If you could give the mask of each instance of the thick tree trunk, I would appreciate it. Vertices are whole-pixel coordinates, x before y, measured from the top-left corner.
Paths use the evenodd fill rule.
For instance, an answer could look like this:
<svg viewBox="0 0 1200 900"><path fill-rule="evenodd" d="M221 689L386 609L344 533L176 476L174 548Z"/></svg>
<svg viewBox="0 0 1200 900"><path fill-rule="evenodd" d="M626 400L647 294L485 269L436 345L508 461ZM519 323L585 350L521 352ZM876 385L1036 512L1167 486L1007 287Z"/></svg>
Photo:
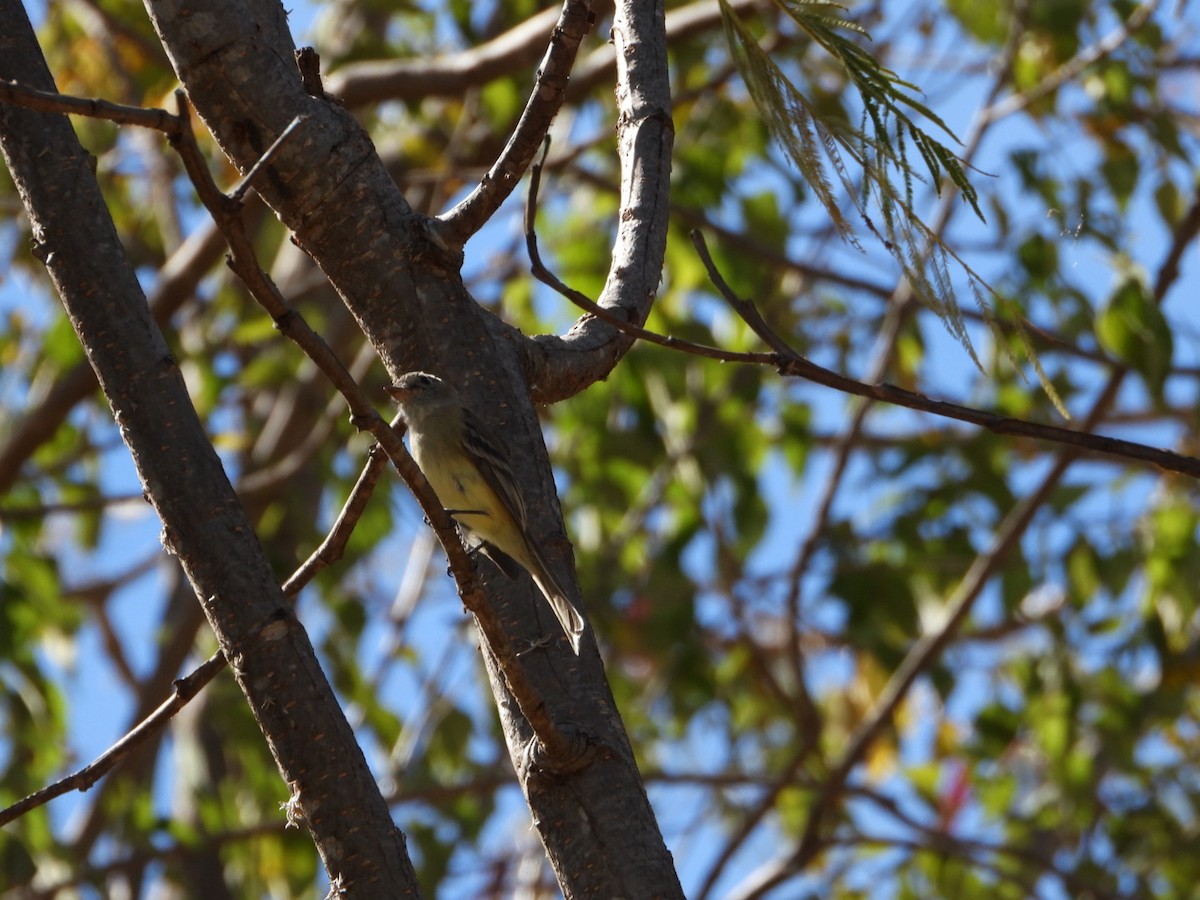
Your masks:
<svg viewBox="0 0 1200 900"><path fill-rule="evenodd" d="M132 267L120 243L94 174L94 159L81 147L67 118L0 103L0 146L31 221L38 257L43 260L107 398L135 462L144 490L163 522L163 543L181 562L271 748L291 796L290 810L312 833L332 882L357 897L418 896L415 876L404 845L358 745L317 662L311 644L286 603L253 530L192 405L179 370L151 314ZM21 3L16 0L0 0L0 77L52 92L55 87Z"/></svg>
<svg viewBox="0 0 1200 900"><path fill-rule="evenodd" d="M255 186L329 278L393 375L424 367L447 377L508 446L530 510L530 527L556 571L574 574L547 455L521 366L522 336L480 308L460 282L460 248L441 244L436 225L412 212L380 162L367 135L350 115L328 99L310 97L302 88L282 7L274 0L166 0L148 3L154 24L194 105L229 157L245 172L298 114L309 117ZM555 721L589 749L582 761L547 759L532 751L532 734L489 654L488 667L511 754L542 839L567 896L681 897L679 883L647 798L593 641L585 637L583 654L576 659L560 640L557 646L525 654L521 660ZM515 644L559 630L528 580L511 583L491 578L489 591Z"/></svg>

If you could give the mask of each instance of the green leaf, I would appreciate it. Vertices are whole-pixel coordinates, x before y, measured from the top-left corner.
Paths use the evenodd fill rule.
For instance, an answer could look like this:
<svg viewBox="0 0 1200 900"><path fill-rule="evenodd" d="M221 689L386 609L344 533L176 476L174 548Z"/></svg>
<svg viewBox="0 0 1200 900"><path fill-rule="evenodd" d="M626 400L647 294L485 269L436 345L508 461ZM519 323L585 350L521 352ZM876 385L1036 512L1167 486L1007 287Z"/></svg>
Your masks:
<svg viewBox="0 0 1200 900"><path fill-rule="evenodd" d="M1119 210L1125 211L1136 187L1143 165L1137 154L1124 142L1114 140L1108 142L1107 151L1100 170L1111 191Z"/></svg>
<svg viewBox="0 0 1200 900"><path fill-rule="evenodd" d="M1042 283L1054 277L1058 271L1058 248L1056 243L1052 242L1040 234L1034 234L1025 240L1018 249L1017 256L1035 284Z"/></svg>
<svg viewBox="0 0 1200 900"><path fill-rule="evenodd" d="M13 890L30 883L37 871L37 866L25 843L14 834L7 831L0 831L0 871L5 872L5 887Z"/></svg>
<svg viewBox="0 0 1200 900"><path fill-rule="evenodd" d="M1156 206L1165 224L1169 227L1173 227L1182 220L1186 210L1186 201L1176 185L1171 180L1164 180L1155 191L1154 196Z"/></svg>
<svg viewBox="0 0 1200 900"><path fill-rule="evenodd" d="M964 27L972 35L982 42L993 45L1001 45L1006 38L1009 31L1006 22L1010 8L1007 3L1002 4L991 0L949 0L947 7L950 12Z"/></svg>
<svg viewBox="0 0 1200 900"><path fill-rule="evenodd" d="M1173 338L1167 322L1143 283L1134 276L1125 279L1109 298L1096 320L1095 329L1100 345L1120 361L1141 375L1149 391L1156 401L1162 404L1165 381L1170 371L1173 354Z"/></svg>

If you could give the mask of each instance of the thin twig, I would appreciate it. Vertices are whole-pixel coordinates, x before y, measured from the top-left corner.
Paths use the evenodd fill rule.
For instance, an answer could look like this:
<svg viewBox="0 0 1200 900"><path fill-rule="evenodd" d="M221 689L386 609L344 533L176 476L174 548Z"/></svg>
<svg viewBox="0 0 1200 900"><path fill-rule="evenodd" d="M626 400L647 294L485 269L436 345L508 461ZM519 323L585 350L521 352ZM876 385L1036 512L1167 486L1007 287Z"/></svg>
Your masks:
<svg viewBox="0 0 1200 900"><path fill-rule="evenodd" d="M1050 74L1040 79L1029 89L985 108L983 115L989 121L999 120L1023 110L1059 89L1062 85L1078 76L1084 69L1108 56L1121 46L1148 21L1160 4L1160 0L1149 0L1135 7L1127 20L1099 41L1085 48Z"/></svg>
<svg viewBox="0 0 1200 900"><path fill-rule="evenodd" d="M474 614L504 674L507 685L534 732L544 769L566 769L579 764L587 755L580 742L566 735L550 717L546 706L527 676L476 576L475 569L454 524L403 445L400 434L377 414L357 383L330 348L284 300L277 287L259 266L240 216L242 204L217 188L191 131L186 96L181 90L176 92L180 115L122 107L100 101L87 101L20 88L15 101L56 112L78 112L163 130L180 156L194 188L230 247L229 264L258 302L271 314L278 329L301 347L347 400L355 425L371 432L414 494L443 545L465 606ZM74 789L86 790L168 722L189 701L227 665L219 652L183 679L175 680L173 693L158 708L89 765L0 811L0 826ZM284 585L285 596L293 597L320 570L339 557L379 475L381 457L373 453L344 509L324 542ZM304 122L299 116L279 136L239 183L241 195L286 139ZM7 99L8 83L0 83L0 99Z"/></svg>
<svg viewBox="0 0 1200 900"><path fill-rule="evenodd" d="M189 675L174 682L173 694L149 716L125 735L91 763L78 771L36 792L0 811L0 828L28 812L72 790L87 790L139 746L152 736L226 666L225 658L218 653L209 659Z"/></svg>
<svg viewBox="0 0 1200 900"><path fill-rule="evenodd" d="M0 81L0 101L39 111L71 114L153 129L168 135L178 134L182 131L183 124L178 117L162 109L130 106L99 99L81 98L31 88L16 82Z"/></svg>
<svg viewBox="0 0 1200 900"><path fill-rule="evenodd" d="M256 177L270 162L282 146L310 117L301 115L295 117L278 136L240 180L238 184L229 192L228 196L234 203L241 204Z"/></svg>
<svg viewBox="0 0 1200 900"><path fill-rule="evenodd" d="M341 559L354 527L362 515L388 460L377 443L368 449L368 460L330 531L322 542L305 561L284 583L282 588L286 596L293 596L309 583L316 574ZM391 424L398 424L399 416Z"/></svg>
<svg viewBox="0 0 1200 900"><path fill-rule="evenodd" d="M732 351L656 333L625 320L559 280L542 262L533 225L540 166L534 165L531 174L530 201L526 210L526 243L531 262L531 273L582 309L611 324L632 337L665 347L710 359L770 366L784 376L800 378L853 395L929 413L975 425L997 434L1024 437L1062 444L1100 455L1149 464L1165 470L1200 479L1200 459L1135 442L1001 415L946 401L934 400L922 394L885 383L867 384L817 365L790 348L773 334L770 341L785 349L772 352L746 352ZM757 310L748 302L736 297L722 279L716 286L736 310Z"/></svg>
<svg viewBox="0 0 1200 900"><path fill-rule="evenodd" d="M568 79L580 43L593 23L589 3L579 0L565 0L525 107L512 135L498 158L473 191L451 210L439 218L438 236L449 245L459 247L489 219L511 193L530 164L562 104Z"/></svg>
<svg viewBox="0 0 1200 900"><path fill-rule="evenodd" d="M351 374L329 346L285 300L274 283L258 264L253 246L242 225L239 208L217 188L188 127L182 135L171 138L202 201L230 246L229 264L259 304L271 315L276 327L303 350L346 400L355 427L371 432L417 500L443 546L464 605L473 613L501 669L511 693L535 734L544 769L572 768L587 755L582 743L563 732L551 718L546 704L525 672L495 610L478 579L474 563L465 548L454 523L403 444L399 433L380 417ZM181 110L186 109L186 96L177 91ZM183 116L186 127L191 118Z"/></svg>

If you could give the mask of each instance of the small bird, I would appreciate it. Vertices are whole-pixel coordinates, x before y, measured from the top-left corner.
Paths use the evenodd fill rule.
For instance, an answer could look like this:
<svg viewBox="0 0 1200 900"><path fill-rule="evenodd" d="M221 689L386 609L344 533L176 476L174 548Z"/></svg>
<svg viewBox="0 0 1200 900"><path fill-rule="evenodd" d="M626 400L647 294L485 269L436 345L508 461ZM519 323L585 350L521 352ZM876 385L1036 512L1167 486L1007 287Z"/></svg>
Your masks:
<svg viewBox="0 0 1200 900"><path fill-rule="evenodd" d="M585 623L581 613L551 573L536 544L528 536L526 507L501 443L493 438L471 410L465 407L453 388L437 376L422 372L408 372L385 390L398 402L410 434L411 453L444 507L490 558L511 577L518 575L511 563L515 561L529 573L551 607L578 656ZM500 553L488 552L489 545Z"/></svg>

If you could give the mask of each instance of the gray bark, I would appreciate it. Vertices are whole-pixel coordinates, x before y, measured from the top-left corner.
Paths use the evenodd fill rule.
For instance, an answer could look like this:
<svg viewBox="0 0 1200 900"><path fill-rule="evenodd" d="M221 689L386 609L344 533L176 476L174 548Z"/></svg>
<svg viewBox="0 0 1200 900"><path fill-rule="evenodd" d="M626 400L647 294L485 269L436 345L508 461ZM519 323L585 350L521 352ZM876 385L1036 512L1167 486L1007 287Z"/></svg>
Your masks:
<svg viewBox="0 0 1200 900"><path fill-rule="evenodd" d="M524 357L533 345L477 304L461 284L461 250L440 240L437 224L412 212L355 120L335 103L305 94L293 58L293 46L281 6L273 0L151 0L147 8L190 99L225 152L245 172L297 114L310 117L255 186L330 280L394 377L414 369L430 370L449 380L508 446L530 509L530 529L557 573L571 572L570 589L575 589L572 559L554 489L552 474L525 376ZM592 639L585 638L582 656L575 658L564 641L521 657L554 719L592 749L584 766L531 752L531 733L488 654L489 672L510 751L539 832L566 896L681 897L678 880L648 801ZM519 645L559 631L528 578L511 584L484 564L480 568L512 640Z"/></svg>
<svg viewBox="0 0 1200 900"><path fill-rule="evenodd" d="M95 180L93 159L82 149L67 118L0 103L0 146L31 222L37 256L43 260L129 448L147 496L163 521L163 544L179 558L268 743L291 794L296 817L310 829L332 881L359 897L417 896L418 889L405 846L305 635L284 599L252 527L191 404L181 374L152 316ZM22 5L16 0L0 0L0 77L52 92L54 85Z"/></svg>

